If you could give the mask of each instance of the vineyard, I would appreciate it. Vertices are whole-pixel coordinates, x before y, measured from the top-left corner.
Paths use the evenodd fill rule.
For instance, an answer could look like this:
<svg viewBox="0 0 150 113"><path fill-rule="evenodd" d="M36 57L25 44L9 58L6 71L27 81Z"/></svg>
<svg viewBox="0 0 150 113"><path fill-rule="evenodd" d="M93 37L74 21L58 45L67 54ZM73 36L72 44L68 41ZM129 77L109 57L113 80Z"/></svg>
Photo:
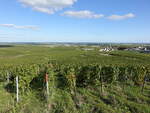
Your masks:
<svg viewBox="0 0 150 113"><path fill-rule="evenodd" d="M45 102L46 107L45 108L46 111L58 113L63 112L61 113L72 112L87 112L83 110L87 110L89 112L110 112L114 113L118 112L129 112L134 113L132 112L138 113L137 112L141 113L145 111L145 112L150 113L150 108L148 107L150 103L149 92L148 88L150 83L150 71L149 66L141 66L119 65L101 65L97 64L83 65L76 65L72 64L68 65L62 65L49 61L49 62L42 64L27 65L23 65L12 67L2 67L0 73L1 81L6 82L5 89L6 87L7 91L13 93L14 100L18 101L13 103L15 105L8 109L10 113L11 112L24 112L27 108L24 109L24 111L19 111L20 103L24 102L24 96L29 94L34 91L38 93L37 97L41 98L40 101ZM139 98L141 99L145 98L147 103L142 105L141 103L137 103L136 106L131 107L132 102L125 102L120 100L119 97L116 97L115 90L121 90L125 91L128 86L139 89L139 93L145 95L145 96ZM71 100L63 100L60 104L58 100L56 101L55 99L57 95L57 90L63 91L65 93L71 98L65 98ZM16 77L18 77L19 93L19 99L15 98L16 90ZM123 105L118 107L114 108L108 104L116 104ZM107 94L107 90L111 90L112 95ZM46 89L46 80L49 84L48 89ZM93 99L91 103L87 103L86 101L89 101L90 98ZM6 112L4 109L0 112ZM143 101L141 100L132 100L135 101ZM100 104L102 100L104 104ZM86 93L83 96L82 93ZM72 106L74 108L68 108ZM72 103L67 103L69 101ZM60 105L63 103L65 105ZM123 106L126 108L121 108ZM72 104L71 106L68 104ZM99 99L96 98L99 97Z"/></svg>
<svg viewBox="0 0 150 113"><path fill-rule="evenodd" d="M139 63L118 63L117 61L113 62L107 63L98 62L98 59L96 55L96 52L92 53L92 57L88 56L87 61L77 62L76 63L77 59L68 59L70 57L68 53L73 51L71 47L71 50L68 52L63 55L61 61L48 59L48 57L44 60L38 62L40 63L35 62L23 64L19 63L9 64L1 64L0 69L0 113L150 113L150 67L149 62L141 64L141 60ZM118 57L131 57L131 55L125 53ZM90 54L81 51L75 50L80 54L88 55ZM141 57L143 56L137 54L136 58L140 58L144 59L150 56ZM73 60L64 62L65 57L68 60ZM74 58L78 58L77 53L76 57L72 56ZM118 55L118 53L110 53L113 54ZM78 61L82 60L79 57ZM96 61L92 60L94 55L94 60ZM132 60L129 59L128 62ZM104 57L102 57L105 61Z"/></svg>

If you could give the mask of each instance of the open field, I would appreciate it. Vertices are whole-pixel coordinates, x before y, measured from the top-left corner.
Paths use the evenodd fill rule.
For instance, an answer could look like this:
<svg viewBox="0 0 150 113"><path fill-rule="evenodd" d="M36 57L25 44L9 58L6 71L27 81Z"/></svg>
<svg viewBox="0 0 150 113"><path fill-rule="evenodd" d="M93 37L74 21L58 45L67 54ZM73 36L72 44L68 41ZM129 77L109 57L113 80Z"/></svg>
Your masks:
<svg viewBox="0 0 150 113"><path fill-rule="evenodd" d="M61 63L65 64L76 63L92 63L111 64L131 64L131 65L135 64L139 65L137 64L145 65L145 64L149 65L150 59L150 54L144 54L136 52L122 51L115 51L106 53L102 52L99 52L99 48L95 47L94 50L88 51L83 50L83 48L86 48L90 46L74 46L69 47L63 46L57 46L37 45L15 45L11 47L6 47L0 48L0 65L6 64L10 65L19 64L26 64L39 63L44 61L45 59L56 60Z"/></svg>
<svg viewBox="0 0 150 113"><path fill-rule="evenodd" d="M69 46L35 45L15 45L8 47L0 47L0 113L150 113L150 54L147 54L130 51L121 51L103 52L99 52L100 47L84 46ZM16 90L15 77L19 76L19 103L16 102ZM44 75L48 73L49 79L48 78L49 85L48 91L50 93L48 95L47 92ZM85 50L85 48L92 48L92 50Z"/></svg>

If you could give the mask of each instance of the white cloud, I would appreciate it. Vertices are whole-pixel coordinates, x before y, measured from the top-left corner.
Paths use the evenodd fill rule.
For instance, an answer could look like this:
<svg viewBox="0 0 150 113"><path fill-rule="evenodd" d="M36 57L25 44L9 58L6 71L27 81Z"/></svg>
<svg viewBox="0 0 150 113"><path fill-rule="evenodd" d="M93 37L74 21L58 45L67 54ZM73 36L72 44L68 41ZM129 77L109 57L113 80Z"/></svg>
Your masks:
<svg viewBox="0 0 150 113"><path fill-rule="evenodd" d="M132 13L128 13L130 14L122 15L112 15L108 17L108 19L113 20L121 20L125 19L134 18L136 16Z"/></svg>
<svg viewBox="0 0 150 113"><path fill-rule="evenodd" d="M60 10L66 7L72 6L77 0L17 0L20 2L24 5L30 7L34 10L45 13L52 14L56 11Z"/></svg>
<svg viewBox="0 0 150 113"><path fill-rule="evenodd" d="M101 14L96 14L93 12L86 10L82 10L84 11L67 11L62 14L64 16L66 16L78 18L96 18L94 19L98 18L101 18L105 16Z"/></svg>
<svg viewBox="0 0 150 113"><path fill-rule="evenodd" d="M5 27L11 28L22 29L28 29L37 30L40 29L36 26L29 25L27 26L19 26L12 24L0 24L0 26Z"/></svg>

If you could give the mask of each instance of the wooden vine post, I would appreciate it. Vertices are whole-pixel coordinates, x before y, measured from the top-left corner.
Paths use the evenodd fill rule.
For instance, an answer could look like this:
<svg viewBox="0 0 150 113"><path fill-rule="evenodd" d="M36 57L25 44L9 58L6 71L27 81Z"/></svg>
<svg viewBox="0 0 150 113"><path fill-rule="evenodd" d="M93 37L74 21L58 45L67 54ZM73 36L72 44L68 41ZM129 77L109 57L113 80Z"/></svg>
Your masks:
<svg viewBox="0 0 150 113"><path fill-rule="evenodd" d="M48 78L48 74L46 72L45 76L46 88L47 96L47 100L48 102L49 94L49 87Z"/></svg>
<svg viewBox="0 0 150 113"><path fill-rule="evenodd" d="M18 103L19 101L19 94L18 81L18 76L16 76L16 99Z"/></svg>
<svg viewBox="0 0 150 113"><path fill-rule="evenodd" d="M7 85L9 82L9 78L10 74L7 70Z"/></svg>

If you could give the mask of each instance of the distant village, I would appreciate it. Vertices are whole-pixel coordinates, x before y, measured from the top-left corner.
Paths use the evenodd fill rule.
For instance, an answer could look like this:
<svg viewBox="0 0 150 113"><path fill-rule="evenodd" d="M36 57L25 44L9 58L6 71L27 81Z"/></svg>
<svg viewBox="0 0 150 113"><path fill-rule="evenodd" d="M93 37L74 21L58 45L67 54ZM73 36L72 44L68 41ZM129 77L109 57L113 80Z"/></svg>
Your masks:
<svg viewBox="0 0 150 113"><path fill-rule="evenodd" d="M122 46L118 47L114 47L110 45L111 46L104 47L98 50L101 52L108 52L120 50L125 51L136 51L142 53L150 53L150 46L145 46L131 47L126 47ZM87 51L91 51L95 49L93 48L83 48L83 50Z"/></svg>
<svg viewBox="0 0 150 113"><path fill-rule="evenodd" d="M141 46L137 47L124 49L127 51L135 51L143 53L150 53L150 46Z"/></svg>

